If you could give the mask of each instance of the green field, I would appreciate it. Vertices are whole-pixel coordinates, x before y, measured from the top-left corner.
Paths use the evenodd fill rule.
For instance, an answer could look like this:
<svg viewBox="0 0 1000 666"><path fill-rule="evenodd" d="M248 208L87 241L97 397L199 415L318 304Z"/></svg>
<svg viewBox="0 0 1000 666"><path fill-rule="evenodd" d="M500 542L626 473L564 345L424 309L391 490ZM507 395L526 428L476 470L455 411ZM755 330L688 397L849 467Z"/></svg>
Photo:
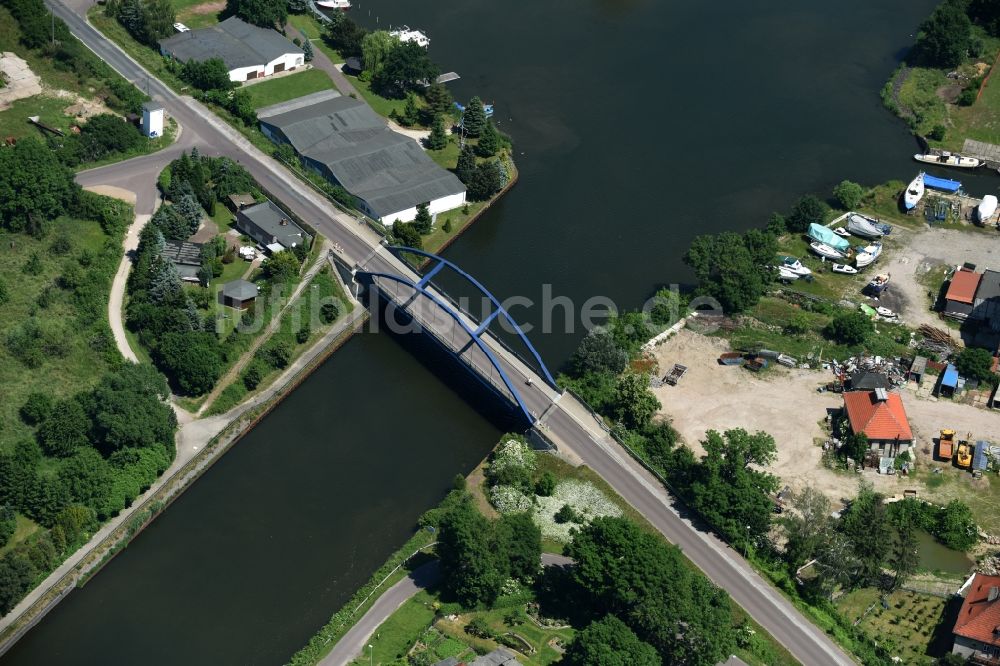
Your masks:
<svg viewBox="0 0 1000 666"><path fill-rule="evenodd" d="M225 2L198 0L173 0L172 4L176 12L176 21L182 23L192 29L200 28L215 24L220 20L220 16L225 8Z"/></svg>
<svg viewBox="0 0 1000 666"><path fill-rule="evenodd" d="M334 88L332 81L326 73L318 69L311 69L300 72L293 73L250 85L244 87L250 93L255 108L260 108L313 93Z"/></svg>
<svg viewBox="0 0 1000 666"><path fill-rule="evenodd" d="M290 14L288 17L288 23L298 30L307 38L311 40L316 40L320 39L322 32L322 28L319 23L319 20L314 17L310 12L303 14Z"/></svg>

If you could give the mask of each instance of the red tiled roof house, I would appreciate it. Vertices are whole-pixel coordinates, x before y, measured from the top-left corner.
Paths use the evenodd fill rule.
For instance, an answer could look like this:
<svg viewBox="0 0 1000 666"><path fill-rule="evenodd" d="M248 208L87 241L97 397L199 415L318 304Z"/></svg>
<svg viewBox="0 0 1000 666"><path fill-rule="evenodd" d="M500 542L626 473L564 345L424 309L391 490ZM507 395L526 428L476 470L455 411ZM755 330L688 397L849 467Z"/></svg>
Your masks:
<svg viewBox="0 0 1000 666"><path fill-rule="evenodd" d="M913 442L913 436L902 401L898 393L890 392L884 389L877 389L872 391L852 391L843 393L845 411L851 432L855 434L864 433L868 438L872 450L877 451L884 456L893 457L909 449Z"/></svg>
<svg viewBox="0 0 1000 666"><path fill-rule="evenodd" d="M976 573L972 581L968 593L963 603L953 630L954 641L952 652L967 658L976 657L979 662L996 663L992 660L1000 660L1000 577Z"/></svg>
<svg viewBox="0 0 1000 666"><path fill-rule="evenodd" d="M944 315L959 320L965 320L972 314L977 290L983 275L968 268L962 267L955 271L951 279L945 298Z"/></svg>

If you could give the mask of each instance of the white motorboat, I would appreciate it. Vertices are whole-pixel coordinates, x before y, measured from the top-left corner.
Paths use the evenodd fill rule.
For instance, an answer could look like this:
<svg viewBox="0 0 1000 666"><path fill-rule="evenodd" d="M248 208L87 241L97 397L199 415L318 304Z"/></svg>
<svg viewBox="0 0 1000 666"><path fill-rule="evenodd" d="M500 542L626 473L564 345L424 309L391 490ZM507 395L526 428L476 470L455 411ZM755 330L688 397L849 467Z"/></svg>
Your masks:
<svg viewBox="0 0 1000 666"><path fill-rule="evenodd" d="M876 242L867 246L857 253L855 260L855 264L857 268L862 268L871 264L878 259L882 252L882 242Z"/></svg>
<svg viewBox="0 0 1000 666"><path fill-rule="evenodd" d="M850 265L834 263L832 267L833 272L838 273L853 275L857 274L858 270Z"/></svg>
<svg viewBox="0 0 1000 666"><path fill-rule="evenodd" d="M855 213L849 213L846 228L851 234L868 239L875 239L883 237L883 233L877 221L862 215Z"/></svg>
<svg viewBox="0 0 1000 666"><path fill-rule="evenodd" d="M826 244L816 241L810 243L810 248L818 255L827 259L843 259L845 255Z"/></svg>
<svg viewBox="0 0 1000 666"><path fill-rule="evenodd" d="M904 205L907 210L911 210L916 207L923 195L925 187L924 182L924 173L920 172L908 186L904 194Z"/></svg>
<svg viewBox="0 0 1000 666"><path fill-rule="evenodd" d="M778 267L779 276L779 280L784 281L792 281L797 280L802 276L783 266Z"/></svg>
<svg viewBox="0 0 1000 666"><path fill-rule="evenodd" d="M413 42L422 47L427 48L430 42L429 38L422 31L410 29L408 26L404 25L394 30L390 31L390 35L394 36L402 42Z"/></svg>
<svg viewBox="0 0 1000 666"><path fill-rule="evenodd" d="M350 0L316 0L316 5L323 8L346 10L352 6Z"/></svg>
<svg viewBox="0 0 1000 666"><path fill-rule="evenodd" d="M991 216L993 216L997 209L998 205L998 198L994 195L985 195L977 208L977 215L980 222L984 223L988 221Z"/></svg>
<svg viewBox="0 0 1000 666"><path fill-rule="evenodd" d="M898 316L894 311L884 306L879 306L875 309L878 315L884 318L890 319L894 319Z"/></svg>
<svg viewBox="0 0 1000 666"><path fill-rule="evenodd" d="M845 238L850 237L850 232L846 228L842 227L837 227L839 228L834 229L834 233L838 234L840 236Z"/></svg>
<svg viewBox="0 0 1000 666"><path fill-rule="evenodd" d="M983 165L985 162L977 158L967 157L944 151L940 155L928 154L915 154L914 159L921 162L942 166L948 166L962 168L976 168Z"/></svg>
<svg viewBox="0 0 1000 666"><path fill-rule="evenodd" d="M801 276L812 275L812 270L802 264L800 260L794 257L786 256L781 256L781 267L801 277Z"/></svg>

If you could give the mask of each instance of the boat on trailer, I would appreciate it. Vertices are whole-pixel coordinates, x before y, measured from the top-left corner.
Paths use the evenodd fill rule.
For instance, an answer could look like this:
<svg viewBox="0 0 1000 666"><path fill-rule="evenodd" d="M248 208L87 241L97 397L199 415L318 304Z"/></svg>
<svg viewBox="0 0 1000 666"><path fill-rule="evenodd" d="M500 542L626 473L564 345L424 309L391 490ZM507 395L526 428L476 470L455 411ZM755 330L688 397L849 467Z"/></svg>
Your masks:
<svg viewBox="0 0 1000 666"><path fill-rule="evenodd" d="M817 241L810 243L810 249L818 255L826 259L841 259L846 258L844 254L824 243Z"/></svg>
<svg viewBox="0 0 1000 666"><path fill-rule="evenodd" d="M779 276L779 280L787 282L798 280L802 275L796 273L789 269L784 266L779 266L778 269Z"/></svg>
<svg viewBox="0 0 1000 666"><path fill-rule="evenodd" d="M871 264L879 258L882 252L883 247L881 242L875 242L859 250L855 257L855 264L857 268L862 268Z"/></svg>
<svg viewBox="0 0 1000 666"><path fill-rule="evenodd" d="M882 229L878 226L878 222L867 217L856 213L852 213L848 215L846 228L851 234L868 239L874 239L881 238L883 234Z"/></svg>
<svg viewBox="0 0 1000 666"><path fill-rule="evenodd" d="M979 158L968 157L945 151L938 155L932 154L915 154L914 159L921 162L942 166L947 166L961 168L976 168L982 166L985 162Z"/></svg>
<svg viewBox="0 0 1000 666"><path fill-rule="evenodd" d="M880 294L888 287L891 277L892 276L888 273L876 275L868 284L865 290L874 295Z"/></svg>
<svg viewBox="0 0 1000 666"><path fill-rule="evenodd" d="M904 194L904 207L908 210L914 209L922 197L925 189L924 180L924 173L920 172L908 186Z"/></svg>
<svg viewBox="0 0 1000 666"><path fill-rule="evenodd" d="M833 263L832 268L833 272L851 275L854 275L858 273L857 269L847 264Z"/></svg>
<svg viewBox="0 0 1000 666"><path fill-rule="evenodd" d="M812 270L802 264L798 258L789 256L780 256L781 262L780 267L785 269L799 276L812 275Z"/></svg>

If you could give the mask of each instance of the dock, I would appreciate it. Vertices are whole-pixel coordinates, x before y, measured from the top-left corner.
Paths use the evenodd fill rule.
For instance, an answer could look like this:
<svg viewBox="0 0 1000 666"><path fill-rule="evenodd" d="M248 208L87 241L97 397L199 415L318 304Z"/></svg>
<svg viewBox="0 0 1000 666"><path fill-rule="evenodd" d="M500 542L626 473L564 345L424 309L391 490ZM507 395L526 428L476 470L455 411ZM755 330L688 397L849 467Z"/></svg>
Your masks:
<svg viewBox="0 0 1000 666"><path fill-rule="evenodd" d="M435 82L441 84L446 83L457 80L461 77L457 72L448 72L438 76Z"/></svg>
<svg viewBox="0 0 1000 666"><path fill-rule="evenodd" d="M966 139L963 145L963 154L971 157L975 157L984 160L987 167L994 169L1000 169L1000 145L983 142L970 139Z"/></svg>

